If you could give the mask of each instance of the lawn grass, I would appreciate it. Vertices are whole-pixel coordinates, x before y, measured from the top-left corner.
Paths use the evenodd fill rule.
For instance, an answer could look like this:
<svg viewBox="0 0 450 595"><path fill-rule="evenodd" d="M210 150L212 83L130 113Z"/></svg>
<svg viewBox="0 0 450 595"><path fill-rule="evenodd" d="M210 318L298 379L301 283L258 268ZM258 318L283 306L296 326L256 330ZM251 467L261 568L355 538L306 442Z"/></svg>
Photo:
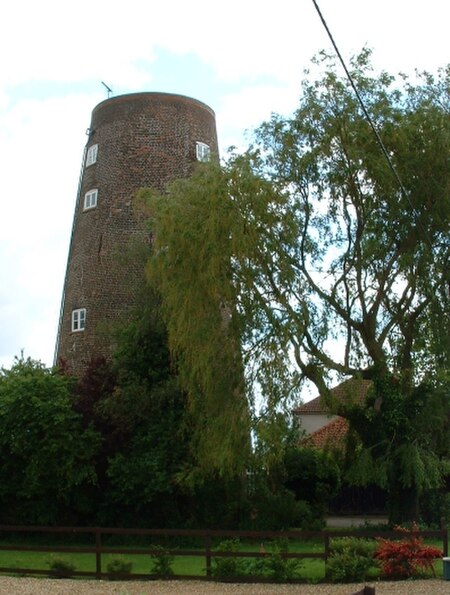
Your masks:
<svg viewBox="0 0 450 595"><path fill-rule="evenodd" d="M50 570L49 562L54 557L65 560L73 565L77 571L95 572L96 564L96 558L94 553L76 553L58 552L52 553L42 552L16 551L0 551L0 567L11 568L17 568L20 575L20 568L43 570ZM195 556L177 556L175 551L172 567L175 575L205 577L206 573L206 560L203 548L199 547L198 551L203 555ZM121 554L102 554L102 571L106 572L109 561L118 557L128 562L132 562L132 574L152 574L153 560L150 554L126 554L127 546L122 546L125 552ZM305 581L314 583L323 581L325 577L325 560L304 558L299 560L298 573L299 578ZM289 540L289 552L296 553L323 553L324 545L322 540L312 539L307 541ZM240 540L239 547L240 552L259 552L263 548L266 553L270 554L273 549L273 542L256 543L246 540ZM436 577L443 577L443 567L442 560L437 559L435 563ZM435 539L426 539L427 544L442 547L442 542ZM197 549L196 547L181 546L177 549ZM370 578L374 579L378 578L378 574L376 570ZM218 549L219 543L215 543L213 549ZM136 548L133 544L129 549ZM146 548L141 543L139 547ZM214 565L214 550L212 554ZM152 545L146 545L150 549ZM63 545L58 542L58 546Z"/></svg>
<svg viewBox="0 0 450 595"><path fill-rule="evenodd" d="M0 551L0 567L17 568L25 568L43 570L49 570L49 562L53 557L70 562L79 571L95 572L96 560L94 553L54 552L56 553L20 551ZM198 548L200 556L184 555L176 555L176 547L172 567L175 575L198 576L206 576L206 559L203 548ZM103 553L101 558L102 562L102 571L106 572L108 561L119 557L125 561L132 562L132 573L150 574L153 566L153 560L150 554L127 554L125 545L123 554L113 554ZM311 559L301 559L299 563L299 574L301 578L314 580L316 582L323 579L325 572L325 565L323 560ZM323 552L323 544L318 542L294 542L289 545L289 551L298 553L317 552ZM244 542L240 544L240 552L260 552L261 543ZM270 542L264 544L264 549L269 555L272 550ZM212 555L214 565L214 551ZM218 549L218 543L214 549Z"/></svg>
<svg viewBox="0 0 450 595"><path fill-rule="evenodd" d="M20 569L49 570L51 558L58 558L71 563L77 571L83 571L95 573L96 567L96 561L95 554L87 554L60 552L54 554L39 552L7 551L0 551L0 567L9 568L17 568L20 575ZM132 573L150 574L153 565L153 561L150 555L124 554L110 554L104 553L102 557L102 571L106 573L108 561L119 558L127 562L132 562ZM175 575L206 576L206 562L204 556L177 556L172 565Z"/></svg>

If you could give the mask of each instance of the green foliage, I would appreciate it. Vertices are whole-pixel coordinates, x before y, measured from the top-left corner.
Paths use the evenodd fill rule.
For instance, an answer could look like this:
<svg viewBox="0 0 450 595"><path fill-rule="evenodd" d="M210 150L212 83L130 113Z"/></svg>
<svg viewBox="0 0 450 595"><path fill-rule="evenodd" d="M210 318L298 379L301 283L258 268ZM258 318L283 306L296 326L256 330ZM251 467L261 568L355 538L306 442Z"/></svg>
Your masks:
<svg viewBox="0 0 450 595"><path fill-rule="evenodd" d="M50 570L50 576L58 578L70 578L73 574L76 569L76 567L70 562L67 559L55 557L51 557L48 563Z"/></svg>
<svg viewBox="0 0 450 595"><path fill-rule="evenodd" d="M369 51L365 50L350 63L351 74L404 186L400 188L346 78L340 77L334 59L323 52L315 61L319 74L304 77L299 108L290 118L275 116L256 131L254 146L242 155L231 153L224 164L202 164L190 179L173 184L166 197L144 191L154 231L155 249L147 270L161 293L171 352L177 355L183 384L197 408L203 454L219 469L239 466L244 449L249 409L257 416L253 391L257 386L264 402L263 413L277 411L277 404L296 395L303 379L312 382L331 406L327 374L373 378L387 373L400 380L399 396L404 400L427 374L435 377L448 366L450 326L448 282L450 179L447 157L450 143L449 99L450 69L441 69L436 75L422 74L413 82L384 73L373 74ZM397 453L401 461L416 461L404 474L415 482L426 477L419 468L431 462L420 444L414 452ZM429 480L432 484L440 473L432 473Z"/></svg>
<svg viewBox="0 0 450 595"><path fill-rule="evenodd" d="M355 555L365 557L369 559L373 558L377 545L373 540L361 538L345 537L343 538L333 539L332 547L333 553L339 554L348 551Z"/></svg>
<svg viewBox="0 0 450 595"><path fill-rule="evenodd" d="M186 477L181 474L177 477L181 494L184 500L181 521L186 528L202 528L233 529L247 527L247 520L250 514L251 506L247 491L246 482L242 476L224 477L214 473L206 474L203 469L195 467L194 470L188 467Z"/></svg>
<svg viewBox="0 0 450 595"><path fill-rule="evenodd" d="M83 416L85 425L93 424L103 436L102 448L97 458L98 489L85 494L86 502L99 502L96 522L107 525L134 526L144 525L235 528L246 524L251 507L245 493L245 483L241 474L225 475L207 471L198 464L199 452L195 457L196 439L191 430L193 424L192 415L188 410L186 394L180 390L176 365L169 353L165 328L161 319L159 299L149 287L144 286L139 294L137 311L116 330L117 348L113 366L104 361L95 360L77 384L75 405Z"/></svg>
<svg viewBox="0 0 450 595"><path fill-rule="evenodd" d="M199 464L209 471L216 469L228 473L245 469L246 459L250 451L250 425L240 349L241 337L234 310L235 306L228 291L231 285L221 265L225 256L208 247L209 262L195 263L193 259L198 247L197 243L189 230L166 209L167 201L145 190L141 195L141 201L158 201L158 214L151 205L152 221L169 226L179 237L180 244L174 252L167 252L158 245L161 229L154 238L154 254L160 254L160 267L148 269L151 281L161 292L163 283L174 299L163 299L162 310L167 325L170 351L176 356L182 384L189 394L189 407L191 412L194 449ZM214 236L225 238L227 229L217 220L206 220L198 208L201 197L201 184L194 191L190 206L183 198L185 192L189 192L189 182L183 180L175 183L169 203L177 205L187 215L186 206L191 216L197 219L199 225L205 225L201 233L210 238ZM206 166L196 179L207 177L213 186L218 201L227 188L221 181L217 185ZM189 319L185 318L185 310L180 311L181 316L177 316L178 307L177 302L182 293L184 302L191 310ZM210 291L205 288L208 277L218 284ZM171 271L175 272L177 287L172 288L172 279L165 275ZM178 268L180 254L186 258L186 267ZM167 314L169 310L174 315L169 318ZM194 306L200 310L194 313ZM237 449L240 456L235 456Z"/></svg>
<svg viewBox="0 0 450 595"><path fill-rule="evenodd" d="M295 448L287 451L284 462L286 473L285 486L294 492L298 500L303 500L322 512L321 516L327 511L329 502L337 493L341 484L340 471L339 466L333 458L325 452L307 448Z"/></svg>
<svg viewBox="0 0 450 595"><path fill-rule="evenodd" d="M377 546L376 541L356 538L341 538L333 540L332 549L332 555L328 558L326 568L326 576L332 582L355 582L364 581L367 577L369 570L376 565L374 556Z"/></svg>
<svg viewBox="0 0 450 595"><path fill-rule="evenodd" d="M163 578L168 578L173 576L174 572L172 567L174 556L170 554L169 550L161 546L153 546L151 556L153 560L153 564L151 569L151 573Z"/></svg>
<svg viewBox="0 0 450 595"><path fill-rule="evenodd" d="M269 407L263 410L255 424L254 433L254 454L252 463L255 468L264 469L266 482L270 489L274 492L283 487L286 476L286 466L285 462L287 454L297 447L299 432L297 424L291 413L276 407Z"/></svg>
<svg viewBox="0 0 450 595"><path fill-rule="evenodd" d="M294 493L281 487L273 491L267 486L263 482L249 500L250 509L250 518L247 526L253 530L287 530L293 527L305 529L315 527L317 523L323 524L321 515L317 515L313 507L308 503L296 500Z"/></svg>
<svg viewBox="0 0 450 595"><path fill-rule="evenodd" d="M440 490L432 490L422 493L420 510L421 514L421 520L427 527L439 529L443 523L444 526L450 526L450 493L446 491L445 487Z"/></svg>
<svg viewBox="0 0 450 595"><path fill-rule="evenodd" d="M333 462L325 456L291 452L293 433L285 417L304 380L312 382L332 409L328 374L370 378L374 387L363 406L348 406L339 411L351 424L345 478L355 484L377 483L390 491L391 519L415 515L425 494L440 490L448 471L450 449L448 372L450 336L448 274L449 168L448 70L419 76L414 83L371 71L369 51L352 60L351 72L407 191L400 190L358 106L349 83L338 75L334 61L323 53L317 60L321 75L305 77L298 110L289 118L275 116L256 131L254 146L242 155L231 153L226 163L200 164L191 179L176 182L163 197L143 190L140 200L149 211L154 242L146 273L157 289L139 288L139 304L116 337L118 348L113 367L97 360L74 388L72 379L24 358L0 374L0 520L6 522L55 523L65 515L115 524L213 524L252 523L259 528L279 528L317 522L340 479ZM257 485L246 493L245 472L251 467ZM254 454L250 436L257 441Z"/></svg>
<svg viewBox="0 0 450 595"><path fill-rule="evenodd" d="M288 582L298 577L298 570L301 562L297 559L291 559L284 557L288 552L288 544L286 540L285 542L277 542L273 545L271 553L263 559L264 566L270 579L276 582Z"/></svg>
<svg viewBox="0 0 450 595"><path fill-rule="evenodd" d="M313 530L322 528L324 523L324 515L331 499L340 486L340 471L338 465L328 454L312 449L298 448L299 430L297 425L291 421L287 415L275 411L264 415L258 422L255 431L255 448L253 484L253 491L250 497L253 510L252 529L277 529L294 527Z"/></svg>
<svg viewBox="0 0 450 595"><path fill-rule="evenodd" d="M325 527L325 522L324 509L322 504L317 504L313 502L309 502L302 500L296 500L295 507L295 514L289 527L307 531L322 531Z"/></svg>
<svg viewBox="0 0 450 595"><path fill-rule="evenodd" d="M417 518L420 499L423 494L440 488L447 473L450 452L449 423L450 399L447 382L423 382L404 395L399 379L389 373L377 377L373 391L369 392L364 407L353 406L341 409L341 413L349 419L351 431L357 435L359 441L349 450L350 454L357 449L358 457L350 455L347 470L347 478L350 483L364 485L373 482L388 489L390 519L393 523Z"/></svg>
<svg viewBox="0 0 450 595"><path fill-rule="evenodd" d="M45 368L41 363L21 357L17 359L10 370L2 369L0 375L0 515L2 522L45 524L54 524L65 509L69 508L76 497L77 490L95 483L96 477L93 461L101 438L91 427L83 428L81 416L72 409L71 396L72 381L56 371Z"/></svg>
<svg viewBox="0 0 450 595"><path fill-rule="evenodd" d="M121 557L117 557L112 559L108 562L106 567L108 575L110 580L119 580L131 574L133 563L128 561Z"/></svg>
<svg viewBox="0 0 450 595"><path fill-rule="evenodd" d="M250 559L233 555L241 550L241 545L238 539L222 541L217 547L217 551L229 553L229 555L214 558L214 565L212 569L212 575L217 578L225 580L245 576L261 576L269 578L272 582L288 582L298 577L298 571L300 564L299 560L285 557L288 552L288 545L287 541L274 542L271 547L271 552L266 552L263 544L261 544L261 553L265 555L254 559Z"/></svg>
<svg viewBox="0 0 450 595"><path fill-rule="evenodd" d="M245 566L244 559L232 555L224 557L220 556L213 559L213 565L211 571L213 577L221 579L235 578L241 576L245 573ZM223 541L217 546L216 551L225 552L229 554L237 553L240 549L240 543L238 539L232 539Z"/></svg>
<svg viewBox="0 0 450 595"><path fill-rule="evenodd" d="M156 386L146 386L141 380L117 387L110 399L104 406L111 421L122 434L121 447L109 457L107 472L109 487L107 496L109 506L130 510L134 517L145 517L148 524L152 509L155 515L153 519L161 521L162 503L167 500L167 512L170 516L170 507L176 483L176 475L189 459L189 451L188 442L183 430L185 401L176 383L170 378Z"/></svg>
<svg viewBox="0 0 450 595"><path fill-rule="evenodd" d="M177 476L191 461L185 394L180 389L175 366L171 361L165 328L160 315L158 296L144 283L136 292L137 308L116 326L114 334L117 347L113 363L94 360L76 386L75 407L83 414L86 424L92 423L103 435L102 449L97 458L99 485L98 492L91 495L91 500L98 501L97 522L104 524L137 526L155 523L176 526L181 523L179 505L182 501Z"/></svg>

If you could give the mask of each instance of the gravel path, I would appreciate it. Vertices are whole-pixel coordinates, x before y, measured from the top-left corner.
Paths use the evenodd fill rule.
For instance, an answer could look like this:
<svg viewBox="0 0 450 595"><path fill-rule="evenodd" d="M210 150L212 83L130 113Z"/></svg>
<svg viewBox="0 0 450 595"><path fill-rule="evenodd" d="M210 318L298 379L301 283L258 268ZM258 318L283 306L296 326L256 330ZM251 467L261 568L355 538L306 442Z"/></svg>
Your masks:
<svg viewBox="0 0 450 595"><path fill-rule="evenodd" d="M194 581L185 581L117 582L86 580L24 578L0 577L0 595L106 595L110 594L125 595L232 595L350 595L363 588L364 584L328 585L298 585L234 584ZM450 582L439 579L411 581L372 583L376 590L376 595L450 595Z"/></svg>

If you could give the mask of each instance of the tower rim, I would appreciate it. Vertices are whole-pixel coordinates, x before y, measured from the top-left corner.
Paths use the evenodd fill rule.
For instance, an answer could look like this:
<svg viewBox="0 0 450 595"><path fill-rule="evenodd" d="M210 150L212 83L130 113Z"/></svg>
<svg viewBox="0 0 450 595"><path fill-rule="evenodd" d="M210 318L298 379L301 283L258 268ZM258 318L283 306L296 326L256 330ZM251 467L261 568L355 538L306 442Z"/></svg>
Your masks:
<svg viewBox="0 0 450 595"><path fill-rule="evenodd" d="M181 94L171 93L165 92L150 91L146 92L134 92L110 97L97 104L92 111L92 116L103 107L108 104L126 102L132 100L141 100L147 97L150 99L169 100L176 100L180 102L195 105L203 109L209 113L215 118L216 115L213 109L205 103L194 98Z"/></svg>

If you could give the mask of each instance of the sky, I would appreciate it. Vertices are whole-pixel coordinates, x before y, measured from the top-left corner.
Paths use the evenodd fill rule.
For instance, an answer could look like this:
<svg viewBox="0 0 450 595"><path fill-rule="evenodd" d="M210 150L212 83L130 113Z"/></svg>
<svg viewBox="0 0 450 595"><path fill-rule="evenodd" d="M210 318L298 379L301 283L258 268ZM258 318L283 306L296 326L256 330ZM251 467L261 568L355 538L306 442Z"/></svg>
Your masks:
<svg viewBox="0 0 450 595"><path fill-rule="evenodd" d="M108 96L102 81L112 89L114 96L132 92L149 91L177 93L203 101L215 111L221 154L231 145L245 148L251 130L275 113L290 115L299 103L301 81L313 55L323 49L333 52L331 43L311 0L189 0L126 0L80 0L71 3L52 0L18 0L2 3L0 10L0 365L9 368L20 353L52 366L60 306L85 135L94 107ZM448 31L450 4L445 0L317 0L345 62L365 46L372 48L374 67L392 72L414 73L415 68L432 72L450 61L450 38Z"/></svg>

